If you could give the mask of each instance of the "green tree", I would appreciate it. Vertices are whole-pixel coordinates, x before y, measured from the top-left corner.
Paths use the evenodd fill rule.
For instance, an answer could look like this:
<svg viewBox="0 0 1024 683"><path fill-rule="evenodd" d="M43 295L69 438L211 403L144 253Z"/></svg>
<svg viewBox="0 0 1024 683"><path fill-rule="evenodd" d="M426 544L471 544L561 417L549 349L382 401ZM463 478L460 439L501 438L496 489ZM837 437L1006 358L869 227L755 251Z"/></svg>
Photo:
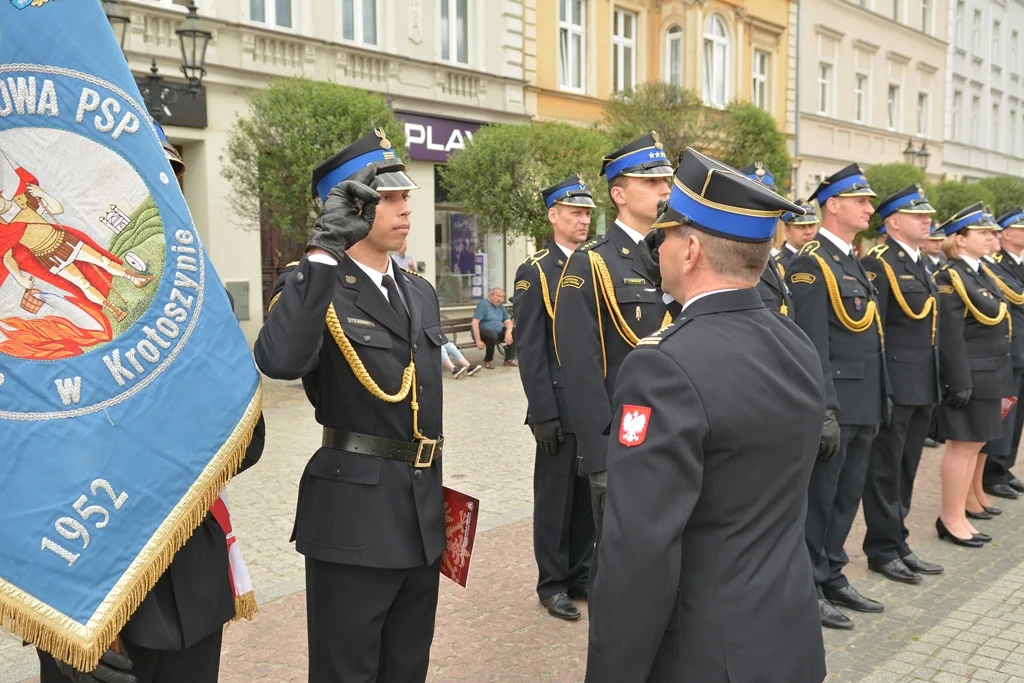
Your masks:
<svg viewBox="0 0 1024 683"><path fill-rule="evenodd" d="M940 224L945 221L959 211L978 202L988 205L992 205L994 201L994 196L990 190L980 184L949 181L935 184L926 189L926 194L933 207L937 210L936 221Z"/></svg>
<svg viewBox="0 0 1024 683"><path fill-rule="evenodd" d="M461 205L465 211L476 216L481 230L506 236L523 235L541 239L552 234L540 190L579 172L590 187L598 208L596 214L606 211L609 203L606 184L599 176L601 158L608 150L608 140L596 130L555 122L531 122L524 124L496 124L481 128L464 149L455 152L441 171L441 181L452 201Z"/></svg>
<svg viewBox="0 0 1024 683"><path fill-rule="evenodd" d="M698 145L705 137L707 122L707 113L699 95L695 91L685 89L662 82L653 81L640 85L634 89L613 94L604 107L600 126L610 140L609 148L604 153L614 150L653 130L658 133L668 158L674 165L685 147Z"/></svg>
<svg viewBox="0 0 1024 683"><path fill-rule="evenodd" d="M978 184L991 192L994 198L991 206L997 218L1010 210L1024 205L1024 182L1015 177L1007 176L997 176L980 180Z"/></svg>
<svg viewBox="0 0 1024 683"><path fill-rule="evenodd" d="M870 186L879 197L875 202L876 207L882 200L912 184L925 185L926 181L926 175L917 165L902 163L873 165L864 172ZM877 213L871 217L870 226L864 237L872 238L876 237L882 221Z"/></svg>
<svg viewBox="0 0 1024 683"><path fill-rule="evenodd" d="M232 189L231 208L248 223L273 225L291 240L302 242L307 238L316 215L317 207L311 195L311 175L314 167L376 127L383 128L396 152L403 153L405 142L404 126L400 125L381 96L327 82L293 78L275 80L268 89L255 92L250 96L248 115L237 119L229 137L222 175L230 182Z"/></svg>
<svg viewBox="0 0 1024 683"><path fill-rule="evenodd" d="M734 102L728 105L721 119L721 127L717 129L719 133L709 152L722 162L737 168L742 168L760 160L771 171L781 192L788 191L792 162L786 137L778 128L777 123L770 113L749 102Z"/></svg>

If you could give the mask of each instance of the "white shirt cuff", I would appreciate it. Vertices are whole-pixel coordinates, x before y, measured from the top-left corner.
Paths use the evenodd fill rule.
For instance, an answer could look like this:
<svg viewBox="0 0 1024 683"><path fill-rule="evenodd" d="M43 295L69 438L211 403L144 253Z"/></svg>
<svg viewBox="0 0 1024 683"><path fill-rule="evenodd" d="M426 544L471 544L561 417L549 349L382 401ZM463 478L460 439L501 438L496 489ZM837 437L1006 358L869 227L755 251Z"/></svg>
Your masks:
<svg viewBox="0 0 1024 683"><path fill-rule="evenodd" d="M307 259L312 262L320 263L332 266L338 266L338 261L333 257L326 254L314 254L307 256Z"/></svg>

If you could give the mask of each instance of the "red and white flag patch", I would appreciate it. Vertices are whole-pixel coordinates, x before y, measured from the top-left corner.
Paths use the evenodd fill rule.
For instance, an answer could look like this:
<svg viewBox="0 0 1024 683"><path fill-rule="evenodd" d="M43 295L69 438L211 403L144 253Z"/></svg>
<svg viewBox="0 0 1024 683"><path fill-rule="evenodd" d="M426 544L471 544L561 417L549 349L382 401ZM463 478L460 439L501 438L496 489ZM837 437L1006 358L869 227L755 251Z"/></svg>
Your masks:
<svg viewBox="0 0 1024 683"><path fill-rule="evenodd" d="M628 447L638 446L644 442L649 425L652 409L649 407L629 405L623 405L622 419L619 430L619 442Z"/></svg>

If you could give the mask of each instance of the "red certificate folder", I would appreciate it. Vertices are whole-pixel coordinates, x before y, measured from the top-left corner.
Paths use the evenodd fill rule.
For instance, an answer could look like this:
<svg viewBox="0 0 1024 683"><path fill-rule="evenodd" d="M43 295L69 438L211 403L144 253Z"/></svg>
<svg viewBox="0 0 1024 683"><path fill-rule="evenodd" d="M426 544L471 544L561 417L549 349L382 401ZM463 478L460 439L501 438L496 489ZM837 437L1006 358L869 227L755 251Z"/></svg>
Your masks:
<svg viewBox="0 0 1024 683"><path fill-rule="evenodd" d="M1005 397L1001 399L1001 419L1004 419L1017 402L1017 397L1011 396L1009 397Z"/></svg>
<svg viewBox="0 0 1024 683"><path fill-rule="evenodd" d="M479 500L448 487L443 487L443 493L446 535L446 547L441 560L441 574L463 587L467 587L471 559L476 536L479 508Z"/></svg>

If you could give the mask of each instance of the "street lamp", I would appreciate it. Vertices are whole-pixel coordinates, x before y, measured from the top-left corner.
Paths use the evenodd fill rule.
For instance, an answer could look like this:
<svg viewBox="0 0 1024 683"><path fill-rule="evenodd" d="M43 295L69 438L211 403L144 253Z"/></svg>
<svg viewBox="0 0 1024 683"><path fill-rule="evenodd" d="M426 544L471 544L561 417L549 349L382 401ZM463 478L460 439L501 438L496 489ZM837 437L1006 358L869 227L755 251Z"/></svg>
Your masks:
<svg viewBox="0 0 1024 683"><path fill-rule="evenodd" d="M905 163L917 166L922 171L926 171L931 154L927 147L926 141L922 140L920 149L915 149L912 138L909 138L907 146L903 152Z"/></svg>
<svg viewBox="0 0 1024 683"><path fill-rule="evenodd" d="M184 93L194 98L199 94L203 78L206 74L205 65L206 52L212 33L198 17L195 0L191 0L188 9L188 15L176 31L179 39L183 61L180 68L187 80L187 84L169 83L159 73L155 58L151 62L150 73L145 78L136 80L148 110L153 119L159 122L171 113L168 106L176 102L179 96ZM120 8L117 0L102 0L104 11L116 35L120 29L120 44L123 52L124 40L130 20L129 16Z"/></svg>

